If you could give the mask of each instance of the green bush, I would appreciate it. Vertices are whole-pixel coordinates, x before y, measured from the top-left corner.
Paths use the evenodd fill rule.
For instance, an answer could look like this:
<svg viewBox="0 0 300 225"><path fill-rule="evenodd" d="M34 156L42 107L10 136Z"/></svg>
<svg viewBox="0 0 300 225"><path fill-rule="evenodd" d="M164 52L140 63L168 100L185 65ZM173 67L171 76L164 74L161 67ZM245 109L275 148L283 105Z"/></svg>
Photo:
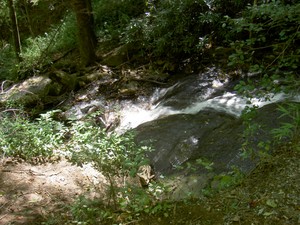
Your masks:
<svg viewBox="0 0 300 225"><path fill-rule="evenodd" d="M287 118L291 121L289 122L282 123L280 127L272 130L272 133L277 143L281 144L286 142L290 143L295 150L300 150L300 104L298 103L291 103L287 104L282 104L278 106L278 109L281 113L281 117L283 117Z"/></svg>
<svg viewBox="0 0 300 225"><path fill-rule="evenodd" d="M72 217L72 224L85 225L104 224L108 224L104 222L112 222L113 214L113 213L104 203L103 205L103 201L95 199L95 200L88 199L83 196L80 196L75 202L75 203L70 206L70 209Z"/></svg>
<svg viewBox="0 0 300 225"><path fill-rule="evenodd" d="M271 135L269 140L257 142L256 137L261 130L264 130L261 124L252 122L257 114L257 107L246 108L243 113L242 116L244 127L243 135L244 141L241 150L242 150L241 155L245 158L249 158L255 161L258 159L265 162L272 160L272 154L280 147L284 146L285 150L288 147L293 150L300 150L300 103L292 103L278 104L278 109L281 113L280 118L285 118L286 122L282 122L282 124L277 128L272 129L269 134Z"/></svg>
<svg viewBox="0 0 300 225"><path fill-rule="evenodd" d="M284 81L280 84L284 84L287 80L291 84L288 80L298 80L297 71L299 67L300 57L300 13L300 4L285 5L280 1L273 1L265 4L250 6L244 11L242 17L232 19L228 19L224 26L232 27L231 35L235 34L236 38L228 40L234 53L230 55L228 65L243 70L264 75L266 77L276 76L280 78L279 81ZM269 87L274 84L270 78ZM295 88L297 86L292 84Z"/></svg>
<svg viewBox="0 0 300 225"><path fill-rule="evenodd" d="M0 48L0 81L5 80L12 80L14 81L18 79L18 75L19 67L18 62L17 62L14 50L12 46L4 41L3 40L2 45Z"/></svg>
<svg viewBox="0 0 300 225"><path fill-rule="evenodd" d="M41 115L41 117L32 122L22 116L9 116L4 113L0 116L1 119L0 124L0 153L4 156L16 156L28 160L32 159L34 157L48 157L52 156L54 151L60 146L63 140L64 132L65 131L64 126L60 122L54 121L51 117L54 111Z"/></svg>
<svg viewBox="0 0 300 225"><path fill-rule="evenodd" d="M176 60L181 60L194 54L199 54L208 40L207 35L209 35L212 30L210 29L211 25L214 21L211 21L214 19L209 12L208 7L204 1L196 1L190 0L184 1L178 0L174 1L162 0L156 6L156 8L152 7L142 21L133 21L129 26L127 30L127 35L133 39L135 33L139 35L142 32L137 32L137 28L142 29L143 36L143 40L141 44L147 51L153 57ZM143 23L143 27L140 23Z"/></svg>
<svg viewBox="0 0 300 225"><path fill-rule="evenodd" d="M22 51L20 55L22 59L21 63L16 61L15 56L14 50L12 46L3 42L4 47L0 48L0 80L16 80L20 78L25 78L29 76L35 75L35 73L39 73L43 66L49 64L54 58L51 56L60 52L65 52L73 48L76 42L76 25L74 16L71 14L65 17L60 24L50 29L49 32L39 36L34 37L30 37L23 41L22 46Z"/></svg>
<svg viewBox="0 0 300 225"><path fill-rule="evenodd" d="M127 186L118 190L118 211L107 205L106 200L104 199L90 199L80 196L70 207L72 218L72 224L84 224L88 225L99 224L112 224L114 221L114 224L124 224L133 222L141 216L148 215L152 215L168 217L170 214L173 207L170 201L164 200L160 200L156 198L159 194L161 196L165 192L165 187L158 185L153 185L151 184L148 190L146 190L136 186Z"/></svg>
<svg viewBox="0 0 300 225"><path fill-rule="evenodd" d="M145 157L145 153L151 150L145 146L141 147L135 144L132 134L128 133L121 135L115 133L107 134L103 129L98 126L93 124L90 120L86 121L75 121L69 129L69 133L72 138L68 142L66 146L69 152L71 152L71 161L79 165L86 163L92 163L92 164L96 170L101 171L108 180L110 185L110 196L112 196L114 207L117 207L117 198L115 177L122 177L135 176L140 166L148 163Z"/></svg>
<svg viewBox="0 0 300 225"><path fill-rule="evenodd" d="M145 1L141 0L121 0L123 1L115 0L100 0L98 1L94 1L93 8L95 22L96 32L98 37L102 40L114 40L119 41L123 31L131 19L138 17L143 14L146 6Z"/></svg>
<svg viewBox="0 0 300 225"><path fill-rule="evenodd" d="M52 60L51 55L58 52L65 51L73 47L76 42L76 25L74 15L70 14L63 19L60 24L50 29L48 33L44 33L44 35L35 37L34 38L30 37L26 40L23 46L23 50L21 54L22 59L21 66L26 69L31 67L35 67L39 68L48 62L48 63Z"/></svg>
<svg viewBox="0 0 300 225"><path fill-rule="evenodd" d="M77 29L76 20L74 14L70 13L65 16L61 21L61 23L56 26L51 28L49 32L48 36L52 37L52 42L49 49L50 53L60 52L62 51L66 51L73 48L76 44L77 40L77 34L76 36Z"/></svg>

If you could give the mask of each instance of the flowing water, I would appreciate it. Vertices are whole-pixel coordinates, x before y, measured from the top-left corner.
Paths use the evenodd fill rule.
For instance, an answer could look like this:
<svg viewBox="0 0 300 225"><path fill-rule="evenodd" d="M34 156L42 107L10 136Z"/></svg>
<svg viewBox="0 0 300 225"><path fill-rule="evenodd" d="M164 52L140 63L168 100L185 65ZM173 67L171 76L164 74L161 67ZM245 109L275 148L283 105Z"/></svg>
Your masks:
<svg viewBox="0 0 300 225"><path fill-rule="evenodd" d="M221 73L217 68L211 68L203 73L183 76L173 85L167 88L158 88L149 96L141 96L134 100L108 101L102 96L98 94L97 83L92 90L88 90L87 93L78 95L83 99L64 113L67 119L75 120L80 119L93 112L99 110L104 112L101 120L105 127L115 124L112 129L119 133L123 133L144 123L172 115L183 114L195 114L208 109L239 117L246 106L254 106L261 107L268 104L281 101L287 99L298 102L300 101L300 97L291 97L282 93L265 96L265 98L246 98L238 94L234 89L235 82L230 82L228 78ZM83 100L88 96L95 96L91 99L87 100Z"/></svg>
<svg viewBox="0 0 300 225"><path fill-rule="evenodd" d="M236 93L233 88L234 84L230 83L227 79L220 79L219 73L216 68L213 68L204 73L187 76L181 79L174 85L168 88L158 89L149 97L142 97L133 104L125 101L120 104L119 109L120 124L116 131L123 132L136 127L146 122L171 115L180 114L197 114L200 110L211 109L231 115L239 117L246 106L254 106L261 107L268 104L281 101L290 97L283 93L272 95L265 96L265 98L254 98L248 99ZM299 101L299 97L292 100Z"/></svg>
<svg viewBox="0 0 300 225"><path fill-rule="evenodd" d="M257 149L258 144L271 138L269 131L279 126L282 121L276 119L279 115L276 104L271 103L287 100L300 102L300 98L282 94L270 95L268 100L257 98L248 99L238 94L234 89L235 83L226 78L215 68L211 68L205 73L183 76L173 85L167 88L158 88L149 96L141 96L134 100L109 101L99 94L96 83L90 92L79 96L82 100L65 113L68 118L79 119L92 112L97 111L102 111L101 122L108 131L115 131L119 133L123 133L131 129L136 131L136 142L152 145L154 151L147 155L156 174L171 175L178 175L178 167L184 168L188 165L193 165L193 173L196 173L196 178L192 176L193 185L187 175L192 172L185 170L180 172L186 180L186 189L187 193L198 191L215 175L231 171L232 167L237 168L246 173L250 171L255 167L255 163L249 158L244 158L242 147L245 140L243 136L244 127L240 116L245 107L254 105L260 108L256 119L262 123L261 129L257 131L251 141L251 147ZM197 162L209 162L212 170L205 168ZM85 102L85 98L93 92L95 93L94 97ZM180 185L184 184L181 176Z"/></svg>

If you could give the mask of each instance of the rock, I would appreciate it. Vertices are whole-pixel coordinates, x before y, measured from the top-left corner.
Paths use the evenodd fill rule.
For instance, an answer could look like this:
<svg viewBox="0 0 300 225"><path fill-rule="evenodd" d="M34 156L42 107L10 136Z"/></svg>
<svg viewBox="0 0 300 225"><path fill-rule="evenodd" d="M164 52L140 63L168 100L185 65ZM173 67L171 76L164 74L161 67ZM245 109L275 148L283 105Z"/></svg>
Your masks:
<svg viewBox="0 0 300 225"><path fill-rule="evenodd" d="M24 82L17 84L10 88L10 89L0 96L0 101L2 104L11 102L18 105L22 105L26 107L33 107L38 105L42 103L43 99L48 95L49 91L52 81L48 77L42 76L36 76L38 77L33 77L24 81Z"/></svg>
<svg viewBox="0 0 300 225"><path fill-rule="evenodd" d="M242 146L245 141L243 134L245 128L242 119L211 109L206 109L194 115L186 114L172 115L143 124L137 127L134 131L137 133L136 142L153 146L154 151L147 154L158 176L162 174L171 179L163 182L175 187L173 191L175 198L182 198L179 196L186 196L188 192L196 193L197 188L200 190L211 182L212 177L221 174L225 174L231 171L233 167L246 174L253 170L258 162L258 158L242 157ZM251 120L251 124L259 123L258 128L249 139L249 146L255 151L260 151L259 143L272 140L271 130L278 127L284 122L292 122L288 117L280 117L281 113L277 109L278 103L273 103L258 109L255 117ZM175 181L180 178L180 183Z"/></svg>
<svg viewBox="0 0 300 225"><path fill-rule="evenodd" d="M199 157L206 157L210 158L222 151L219 147L215 146L217 148L207 151L207 148L215 144L212 140L205 141L211 136L216 135L215 139L221 139L220 136L224 135L224 129L228 127L234 127L233 124L237 123L237 119L234 117L223 113L210 110L202 111L195 115L185 114L173 115L140 125L136 130L137 134L136 138L137 142L149 143L157 150L148 154L154 167L155 171L165 174L171 174L177 171L177 168L192 159L195 159ZM224 140L224 142L230 144L229 140ZM236 143L237 138L232 136ZM224 152L228 149L224 149Z"/></svg>
<svg viewBox="0 0 300 225"><path fill-rule="evenodd" d="M152 169L150 165L142 165L144 166L140 166L138 171L137 176L139 177L140 183L142 187L147 187L151 181L152 180L153 180L155 176Z"/></svg>

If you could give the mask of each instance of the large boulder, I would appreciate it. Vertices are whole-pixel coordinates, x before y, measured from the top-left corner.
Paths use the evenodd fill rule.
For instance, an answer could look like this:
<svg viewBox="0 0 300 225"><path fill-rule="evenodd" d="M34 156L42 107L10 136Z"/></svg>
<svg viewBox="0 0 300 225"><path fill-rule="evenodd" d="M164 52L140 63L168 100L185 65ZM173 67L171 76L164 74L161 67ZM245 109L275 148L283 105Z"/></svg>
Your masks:
<svg viewBox="0 0 300 225"><path fill-rule="evenodd" d="M149 144L154 148L153 152L148 153L149 158L157 176L165 175L172 180L164 181L173 187L175 198L186 197L187 193L192 193L197 196L201 195L202 188L211 183L214 177L230 172L233 168L237 168L244 173L248 173L254 169L259 158L243 157L243 144L246 140L243 134L246 128L242 119L211 109L206 109L193 115L189 114L170 115L141 125L135 129L136 134L136 140L138 143ZM264 150L258 146L261 142L272 141L271 129L277 128L283 123L291 120L287 117L280 117L281 113L277 109L279 103L272 103L256 110L256 115L251 120L251 124L258 124L257 128L248 139L249 143L248 147L252 148L255 151Z"/></svg>
<svg viewBox="0 0 300 225"><path fill-rule="evenodd" d="M231 140L223 138L226 133L232 133L231 131L237 127L238 127L236 118L227 114L210 110L200 111L197 115L185 114L173 115L143 124L136 129L137 135L137 141L151 144L155 150L148 154L156 171L165 174L170 174L176 172L178 167L182 166L187 162L198 157L207 157L212 159L223 158L223 165L229 152L228 149L234 149L232 145L236 144L237 137L232 136L233 144ZM220 140L223 140L222 148L215 144ZM224 145L231 145L229 146L224 149Z"/></svg>
<svg viewBox="0 0 300 225"><path fill-rule="evenodd" d="M61 102L67 98L66 94L68 95L69 93L77 88L78 84L77 74L69 74L63 71L58 70L47 74L43 76L35 76L11 86L11 87L5 89L0 95L0 105L12 105L22 106L26 108L32 108L37 106L41 109L43 109L45 105L52 105L57 104Z"/></svg>
<svg viewBox="0 0 300 225"><path fill-rule="evenodd" d="M52 81L50 78L43 76L37 76L28 79L20 83L13 86L9 89L1 94L0 97L0 103L2 104L7 103L11 103L19 105L22 105L26 107L30 107L35 106L41 103L46 96L48 95L49 91Z"/></svg>

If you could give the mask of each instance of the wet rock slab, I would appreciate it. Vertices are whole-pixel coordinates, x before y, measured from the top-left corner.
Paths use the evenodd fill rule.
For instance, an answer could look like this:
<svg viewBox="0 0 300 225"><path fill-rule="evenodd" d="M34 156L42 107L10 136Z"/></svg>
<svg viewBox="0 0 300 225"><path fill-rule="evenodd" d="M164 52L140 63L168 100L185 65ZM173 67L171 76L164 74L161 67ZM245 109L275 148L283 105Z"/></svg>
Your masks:
<svg viewBox="0 0 300 225"><path fill-rule="evenodd" d="M181 196L183 191L187 193L191 192L195 194L194 188L201 190L215 175L229 173L233 168L237 168L244 173L248 173L255 168L258 160L250 157L243 157L242 152L242 147L245 140L243 133L245 129L242 119L211 109L206 109L194 115L188 114L182 114L172 115L149 122L138 126L135 130L137 134L136 138L136 142L150 145L154 148L153 152L147 153L157 175L157 176L164 175L173 179L171 186L175 185L177 189L177 196ZM290 121L287 117L280 117L281 113L277 108L279 103L272 103L257 110L256 116L252 119L251 124L258 123L258 128L249 140L250 147L257 151L261 150L257 145L262 142L272 140L271 130L278 127L284 122ZM176 186L176 180L181 179L180 185L180 187Z"/></svg>

